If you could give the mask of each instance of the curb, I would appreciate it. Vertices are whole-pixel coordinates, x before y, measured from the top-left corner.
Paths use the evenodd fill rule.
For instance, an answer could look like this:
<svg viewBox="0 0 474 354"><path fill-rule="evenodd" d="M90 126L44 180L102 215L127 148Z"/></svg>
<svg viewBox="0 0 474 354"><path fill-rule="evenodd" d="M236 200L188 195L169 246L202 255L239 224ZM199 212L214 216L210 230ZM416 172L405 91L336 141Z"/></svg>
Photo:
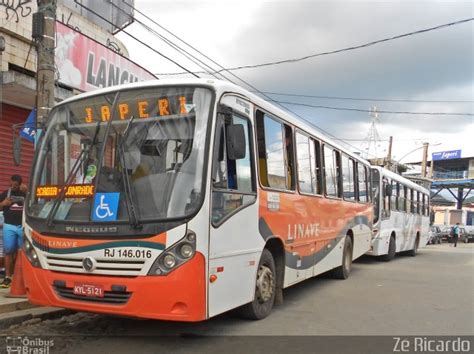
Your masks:
<svg viewBox="0 0 474 354"><path fill-rule="evenodd" d="M60 317L74 313L75 312L67 309L50 307L38 307L36 308L26 309L8 313L0 314L0 330L2 331L9 328L13 325L21 323L28 320L37 319L40 321L47 319L51 319Z"/></svg>

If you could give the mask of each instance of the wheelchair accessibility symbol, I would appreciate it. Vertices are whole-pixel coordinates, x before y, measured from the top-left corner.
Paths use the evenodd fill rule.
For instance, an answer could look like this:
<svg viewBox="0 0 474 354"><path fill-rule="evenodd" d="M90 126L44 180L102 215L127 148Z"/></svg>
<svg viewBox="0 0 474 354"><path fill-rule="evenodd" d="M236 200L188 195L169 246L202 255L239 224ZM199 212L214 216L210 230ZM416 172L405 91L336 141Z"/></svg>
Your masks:
<svg viewBox="0 0 474 354"><path fill-rule="evenodd" d="M92 214L92 221L113 221L117 220L117 215L120 193L95 193L94 204Z"/></svg>

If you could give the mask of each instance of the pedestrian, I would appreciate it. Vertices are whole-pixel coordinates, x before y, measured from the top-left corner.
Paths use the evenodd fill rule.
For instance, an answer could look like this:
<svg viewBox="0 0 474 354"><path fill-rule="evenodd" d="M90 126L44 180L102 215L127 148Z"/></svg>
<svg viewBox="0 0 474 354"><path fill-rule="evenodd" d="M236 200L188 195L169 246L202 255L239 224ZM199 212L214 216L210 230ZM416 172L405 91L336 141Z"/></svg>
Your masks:
<svg viewBox="0 0 474 354"><path fill-rule="evenodd" d="M457 247L457 243L459 236L460 231L459 224L460 223L456 223L456 224L453 228L453 247Z"/></svg>
<svg viewBox="0 0 474 354"><path fill-rule="evenodd" d="M3 208L4 221L3 230L3 244L5 256L5 277L1 285L2 288L8 288L11 284L17 252L21 248L23 235L22 218L23 209L26 192L26 186L22 184L22 178L18 175L13 175L11 178L11 187L7 190L0 194L0 207Z"/></svg>

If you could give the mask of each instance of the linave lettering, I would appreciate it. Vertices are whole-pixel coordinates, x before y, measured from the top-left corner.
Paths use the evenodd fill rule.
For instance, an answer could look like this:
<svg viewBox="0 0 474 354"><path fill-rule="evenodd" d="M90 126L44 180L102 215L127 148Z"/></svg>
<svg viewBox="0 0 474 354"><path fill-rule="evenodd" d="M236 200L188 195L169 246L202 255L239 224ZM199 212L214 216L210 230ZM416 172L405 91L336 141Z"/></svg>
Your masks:
<svg viewBox="0 0 474 354"><path fill-rule="evenodd" d="M315 237L319 235L319 224L315 223L311 223L313 224L288 224L288 239L307 238Z"/></svg>

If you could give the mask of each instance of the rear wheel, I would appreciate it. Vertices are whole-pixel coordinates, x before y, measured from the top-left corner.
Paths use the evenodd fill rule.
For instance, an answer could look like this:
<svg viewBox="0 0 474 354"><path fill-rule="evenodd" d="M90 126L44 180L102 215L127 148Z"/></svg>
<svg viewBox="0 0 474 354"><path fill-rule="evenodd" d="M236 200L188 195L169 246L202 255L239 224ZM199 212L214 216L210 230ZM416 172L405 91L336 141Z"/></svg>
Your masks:
<svg viewBox="0 0 474 354"><path fill-rule="evenodd" d="M262 319L268 316L272 309L274 303L276 291L276 279L277 279L274 260L272 254L268 249L264 249L259 264L256 281L254 300L240 308L240 313L243 317L254 320Z"/></svg>
<svg viewBox="0 0 474 354"><path fill-rule="evenodd" d="M387 262L392 260L395 256L396 252L396 248L395 237L393 234L390 238L388 250L388 252L387 254L380 257L380 260Z"/></svg>
<svg viewBox="0 0 474 354"><path fill-rule="evenodd" d="M352 265L352 261L353 247L351 238L347 235L344 242L344 247L342 261L342 265L339 267L334 269L332 272L333 277L337 279L347 279L349 276L351 271Z"/></svg>
<svg viewBox="0 0 474 354"><path fill-rule="evenodd" d="M408 251L408 255L414 257L416 256L418 250L419 244L419 235L417 235L414 246L412 250Z"/></svg>

